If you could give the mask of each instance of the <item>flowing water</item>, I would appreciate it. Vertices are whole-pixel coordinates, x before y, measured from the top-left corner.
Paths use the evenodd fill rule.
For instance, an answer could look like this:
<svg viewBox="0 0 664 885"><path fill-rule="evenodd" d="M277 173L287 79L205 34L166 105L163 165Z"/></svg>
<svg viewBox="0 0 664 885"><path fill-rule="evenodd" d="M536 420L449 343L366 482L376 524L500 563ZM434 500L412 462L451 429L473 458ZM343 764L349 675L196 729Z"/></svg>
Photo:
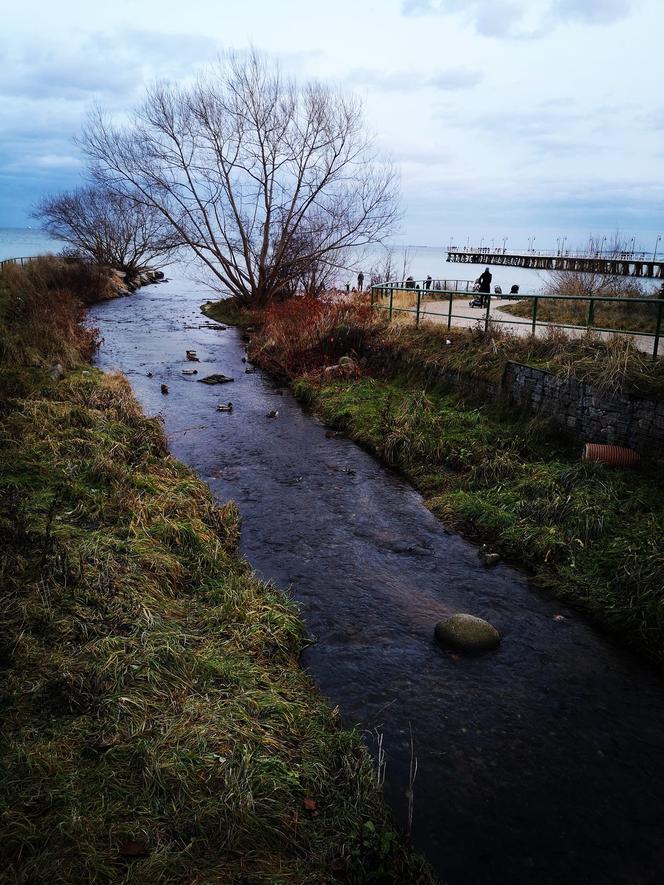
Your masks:
<svg viewBox="0 0 664 885"><path fill-rule="evenodd" d="M505 565L484 570L473 545L446 531L408 484L345 438L326 438L325 429L261 373L245 374L244 346L236 330L207 329L197 306L209 296L180 279L93 308L90 319L104 334L98 365L126 372L147 414L162 413L173 453L196 470L222 502L234 498L243 514L241 549L257 571L284 589L291 586L314 642L303 661L330 702L340 707L346 724L359 723L373 749L379 732L387 755L386 793L399 823L407 818L411 733L418 769L414 790L413 838L446 883L652 883L664 881L664 793L664 695L660 678L592 629L579 616L530 588L523 574ZM440 651L432 639L435 621L459 610L489 618L504 634L500 650L478 658L457 658ZM202 376L219 371L235 378L234 383L213 388L180 373L195 367ZM231 414L216 412L216 404L232 400ZM186 362L186 349L196 349L201 363ZM160 394L160 383L169 385L169 395Z"/></svg>

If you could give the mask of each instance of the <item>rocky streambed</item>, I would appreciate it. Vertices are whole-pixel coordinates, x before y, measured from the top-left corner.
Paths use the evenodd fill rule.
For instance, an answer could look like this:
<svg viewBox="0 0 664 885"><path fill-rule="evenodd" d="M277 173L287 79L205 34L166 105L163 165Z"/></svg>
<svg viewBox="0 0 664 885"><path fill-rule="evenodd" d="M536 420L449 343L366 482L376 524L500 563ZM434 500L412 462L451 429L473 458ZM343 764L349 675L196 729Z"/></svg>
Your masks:
<svg viewBox="0 0 664 885"><path fill-rule="evenodd" d="M125 371L148 414L162 413L173 453L195 469L222 501L234 498L243 516L241 549L259 573L296 597L314 641L302 661L331 703L340 707L345 723L359 723L375 753L385 753L385 790L398 820L405 826L412 809L413 839L447 883L656 883L664 877L661 829L664 801L660 785L664 772L664 693L661 678L552 599L535 592L522 574L502 563L487 570L473 545L446 531L408 484L343 437L334 437L270 379L249 369L239 333L208 322L197 309L211 295L181 278L93 308L90 321L101 329L104 340L97 362L104 368ZM502 635L498 649L471 656L444 650L434 640L434 624L462 611L487 619ZM235 380L220 386L197 383L197 378L217 373ZM413 758L417 759L417 775L412 785ZM231 400L231 411L216 410ZM186 358L191 350L200 364Z"/></svg>

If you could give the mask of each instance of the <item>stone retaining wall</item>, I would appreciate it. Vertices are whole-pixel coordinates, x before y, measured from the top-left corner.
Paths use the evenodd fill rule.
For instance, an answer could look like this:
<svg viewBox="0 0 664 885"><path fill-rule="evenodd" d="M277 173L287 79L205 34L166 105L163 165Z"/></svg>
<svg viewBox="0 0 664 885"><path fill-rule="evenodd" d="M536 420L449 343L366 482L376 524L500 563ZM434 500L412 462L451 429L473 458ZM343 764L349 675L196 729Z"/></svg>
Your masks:
<svg viewBox="0 0 664 885"><path fill-rule="evenodd" d="M571 377L562 377L540 369L516 363L507 363L501 385L502 394L515 404L550 417L580 441L621 445L634 449L645 457L664 465L664 403L641 399L622 394L607 393L590 384Z"/></svg>
<svg viewBox="0 0 664 885"><path fill-rule="evenodd" d="M386 352L377 350L368 355L368 361L374 368L393 371L396 365L399 369L415 371L424 381L454 387L483 400L493 400L501 397L518 406L547 416L581 444L588 442L614 444L632 448L648 459L664 466L664 403L637 398L622 394L610 394L590 384L571 377L560 376L544 370L513 362L507 363L501 382L494 382L458 372L431 362L424 363L413 360L407 352Z"/></svg>

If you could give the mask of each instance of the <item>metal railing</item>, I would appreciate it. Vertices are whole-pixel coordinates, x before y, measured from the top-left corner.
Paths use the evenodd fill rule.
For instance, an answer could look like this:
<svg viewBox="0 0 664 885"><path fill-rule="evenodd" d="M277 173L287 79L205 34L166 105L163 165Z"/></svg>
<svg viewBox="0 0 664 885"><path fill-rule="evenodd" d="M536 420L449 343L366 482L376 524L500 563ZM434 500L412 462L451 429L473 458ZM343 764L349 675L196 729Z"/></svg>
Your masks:
<svg viewBox="0 0 664 885"><path fill-rule="evenodd" d="M454 319L472 321L472 317L453 311L454 301L470 292L479 300L481 296L485 301L481 308L482 312L476 321L484 325L485 332L491 322L508 325L529 326L532 335L537 335L537 328L552 327L569 330L636 336L653 339L652 357L658 357L660 340L664 329L664 297L634 297L589 295L497 294L472 292L472 282L471 289L441 288L423 288L423 281L408 281L385 282L371 287L371 304L375 309L387 311L390 321L395 314L413 314L417 326L423 317L432 316L426 312L426 301L447 302L447 312L435 314L445 320L449 330ZM602 326L595 323L595 311L597 303L622 304L631 306L646 305L652 309L653 331ZM585 322L581 324L539 319L540 306L550 302L572 302L576 304L587 303ZM522 319L517 316L501 313L499 317L491 316L492 297L501 299L508 298L517 301L532 301L530 317ZM401 307L394 300L405 294L414 296L415 306Z"/></svg>
<svg viewBox="0 0 664 885"><path fill-rule="evenodd" d="M26 256L22 257L8 258L0 261L0 271L2 271L5 267L14 264L23 265L32 261L38 257L36 256Z"/></svg>
<svg viewBox="0 0 664 885"><path fill-rule="evenodd" d="M561 248L554 250L550 250L528 247L518 250L483 245L476 247L452 245L445 247L445 251L469 255L484 255L527 256L547 258L551 257L582 258L586 259L593 258L608 260L657 261L658 250L646 251L625 250L621 251L610 248L586 249L569 249Z"/></svg>

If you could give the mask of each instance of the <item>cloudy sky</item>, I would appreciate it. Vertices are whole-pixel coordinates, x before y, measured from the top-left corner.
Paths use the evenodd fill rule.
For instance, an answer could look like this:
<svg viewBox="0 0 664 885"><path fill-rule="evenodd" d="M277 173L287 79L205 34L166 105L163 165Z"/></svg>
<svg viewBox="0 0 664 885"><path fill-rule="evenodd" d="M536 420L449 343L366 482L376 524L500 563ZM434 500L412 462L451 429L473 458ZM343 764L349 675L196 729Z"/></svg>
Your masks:
<svg viewBox="0 0 664 885"><path fill-rule="evenodd" d="M4 13L0 57L0 226L24 226L36 198L79 183L83 171L73 138L94 101L115 112L131 107L154 78L188 78L225 49L253 46L278 56L285 68L298 76L334 81L364 98L368 126L401 169L404 216L400 242L435 245L494 239L518 247L535 235L538 246L555 248L557 238L566 234L572 244L617 230L649 250L664 227L664 70L660 0L336 0L331 5L304 0L189 0L172 4L159 0L117 0L99 5L72 0L21 0Z"/></svg>

